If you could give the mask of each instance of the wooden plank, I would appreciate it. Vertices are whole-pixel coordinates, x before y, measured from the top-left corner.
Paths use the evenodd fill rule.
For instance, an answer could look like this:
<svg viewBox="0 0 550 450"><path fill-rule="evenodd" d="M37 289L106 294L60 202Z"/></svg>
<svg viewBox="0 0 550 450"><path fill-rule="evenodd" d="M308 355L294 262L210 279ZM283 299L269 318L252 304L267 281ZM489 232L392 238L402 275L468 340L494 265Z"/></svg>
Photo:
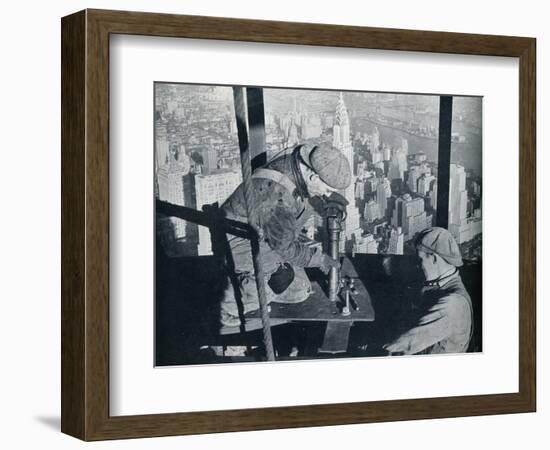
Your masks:
<svg viewBox="0 0 550 450"><path fill-rule="evenodd" d="M331 302L327 296L324 290L317 281L312 282L313 294L303 302L298 304L270 303L271 309L270 317L273 319L282 319L296 321L311 321L344 322L363 321L370 322L374 321L375 316L370 296L367 291L362 282L358 281L355 286L360 293L354 297L358 305L358 309L351 308L350 316L343 316L338 302ZM257 310L249 316L252 317L259 317Z"/></svg>
<svg viewBox="0 0 550 450"><path fill-rule="evenodd" d="M304 302L296 304L270 303L270 316L271 326L275 326L294 321L338 323L371 322L375 320L375 313L372 304L371 298L362 282L356 279L356 288L360 294L355 296L358 309L351 308L349 317L341 315L341 306L338 304L329 300L325 292L317 281L312 282L314 293L307 299ZM256 330L261 328L260 312L257 310L246 314L246 323L245 327L247 332ZM223 327L219 330L221 335L240 333L239 327Z"/></svg>
<svg viewBox="0 0 550 450"><path fill-rule="evenodd" d="M356 305L351 307L349 316L343 316L341 313L341 304L342 298L337 302L331 302L327 295L326 281L320 271L315 271L313 275L309 274L312 284L313 292L310 297L303 302L295 304L288 304L271 302L271 308L270 317L274 319L282 319L296 321L311 321L344 322L363 321L370 322L375 320L375 312L372 303L371 297L362 281L358 278L358 274L351 260L347 257L343 259L341 273L343 277L347 276L355 279L355 287L359 293L353 296ZM259 317L259 313L256 311L246 317Z"/></svg>

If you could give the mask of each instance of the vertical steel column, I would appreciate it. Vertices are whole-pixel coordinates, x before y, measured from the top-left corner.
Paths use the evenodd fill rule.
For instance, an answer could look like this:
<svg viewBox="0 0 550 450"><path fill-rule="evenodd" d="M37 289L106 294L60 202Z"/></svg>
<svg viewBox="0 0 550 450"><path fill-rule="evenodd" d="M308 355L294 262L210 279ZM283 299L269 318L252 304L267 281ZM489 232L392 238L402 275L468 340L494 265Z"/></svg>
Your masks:
<svg viewBox="0 0 550 450"><path fill-rule="evenodd" d="M261 229L257 228L251 220L253 192L252 185L252 176L251 159L246 120L246 108L244 94L244 88L240 87L233 87L234 104L236 117L243 180L244 194L249 224L254 229L256 236L251 239L252 255L259 300L260 311L262 320L264 343L268 361L275 361L274 351L271 332L263 267L259 252L259 242L262 236Z"/></svg>
<svg viewBox="0 0 550 450"><path fill-rule="evenodd" d="M266 164L267 160L266 148L265 117L263 95L263 88L252 88L248 87L246 91L248 118L249 132L249 143L252 165L252 171Z"/></svg>
<svg viewBox="0 0 550 450"><path fill-rule="evenodd" d="M438 171L437 184L437 201L436 226L446 228L448 228L449 218L449 194L450 174L451 152L452 114L453 96L440 96L439 123Z"/></svg>

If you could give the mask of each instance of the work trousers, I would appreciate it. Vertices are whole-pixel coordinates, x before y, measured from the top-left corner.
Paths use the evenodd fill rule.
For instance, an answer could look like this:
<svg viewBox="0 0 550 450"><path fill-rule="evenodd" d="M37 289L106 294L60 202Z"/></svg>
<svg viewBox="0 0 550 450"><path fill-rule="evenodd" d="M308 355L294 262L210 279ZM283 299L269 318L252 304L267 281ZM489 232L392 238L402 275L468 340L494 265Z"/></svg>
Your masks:
<svg viewBox="0 0 550 450"><path fill-rule="evenodd" d="M259 309L259 300L252 257L250 241L246 239L234 236L228 236L235 272L235 279L244 314ZM305 300L312 292L311 284L303 268L293 267L295 275L294 279L287 289L281 294L275 294L267 283L271 275L285 262L279 254L270 248L263 240L260 244L260 257L263 265L267 302L292 303L298 303ZM239 307L231 277L230 275L221 303L221 322L232 322L239 317Z"/></svg>

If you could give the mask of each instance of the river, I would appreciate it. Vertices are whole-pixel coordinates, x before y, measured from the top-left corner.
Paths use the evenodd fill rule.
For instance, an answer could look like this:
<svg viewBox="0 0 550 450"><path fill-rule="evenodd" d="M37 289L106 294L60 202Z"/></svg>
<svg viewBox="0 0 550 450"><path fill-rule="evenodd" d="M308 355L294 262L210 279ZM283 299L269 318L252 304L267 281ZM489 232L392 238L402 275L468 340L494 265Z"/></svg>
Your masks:
<svg viewBox="0 0 550 450"><path fill-rule="evenodd" d="M375 127L378 127L381 143L386 143L392 146L400 146L402 137L408 140L408 144L409 154L421 152L426 153L428 160L436 162L438 158L438 140L416 136L400 130L375 123L367 119L361 118L353 118L351 126L353 134L358 132L372 134ZM451 162L463 165L466 169L472 171L474 175L481 178L482 174L482 136L474 127L459 121L453 121L452 126L452 133L457 132L466 138L465 143L452 143L451 148Z"/></svg>

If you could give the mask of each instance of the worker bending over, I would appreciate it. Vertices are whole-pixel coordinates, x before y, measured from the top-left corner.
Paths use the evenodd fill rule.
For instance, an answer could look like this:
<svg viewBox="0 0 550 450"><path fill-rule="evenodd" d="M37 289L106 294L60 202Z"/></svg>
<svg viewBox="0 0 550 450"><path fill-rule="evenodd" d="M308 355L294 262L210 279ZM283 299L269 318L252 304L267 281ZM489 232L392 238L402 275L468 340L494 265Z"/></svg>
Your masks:
<svg viewBox="0 0 550 450"><path fill-rule="evenodd" d="M335 206L343 210L347 204L346 199L334 192L348 187L351 181L351 169L347 158L338 150L328 145L299 145L291 152L276 158L254 172L252 177L253 189L253 200L250 206L251 221L255 228L261 231L259 250L266 282L267 302L298 303L307 299L313 290L304 270L305 267L318 267L326 273L332 267L339 267L339 262L322 252L321 245L314 245L301 234L304 225L314 212L312 200L316 199L325 208ZM239 294L245 314L259 308L258 293L255 280L250 240L228 234L228 239L235 270ZM243 183L241 184L223 204L222 209L226 218L243 222L248 222ZM239 312L233 285L229 282L221 302L220 322L223 326L232 327L240 324Z"/></svg>

